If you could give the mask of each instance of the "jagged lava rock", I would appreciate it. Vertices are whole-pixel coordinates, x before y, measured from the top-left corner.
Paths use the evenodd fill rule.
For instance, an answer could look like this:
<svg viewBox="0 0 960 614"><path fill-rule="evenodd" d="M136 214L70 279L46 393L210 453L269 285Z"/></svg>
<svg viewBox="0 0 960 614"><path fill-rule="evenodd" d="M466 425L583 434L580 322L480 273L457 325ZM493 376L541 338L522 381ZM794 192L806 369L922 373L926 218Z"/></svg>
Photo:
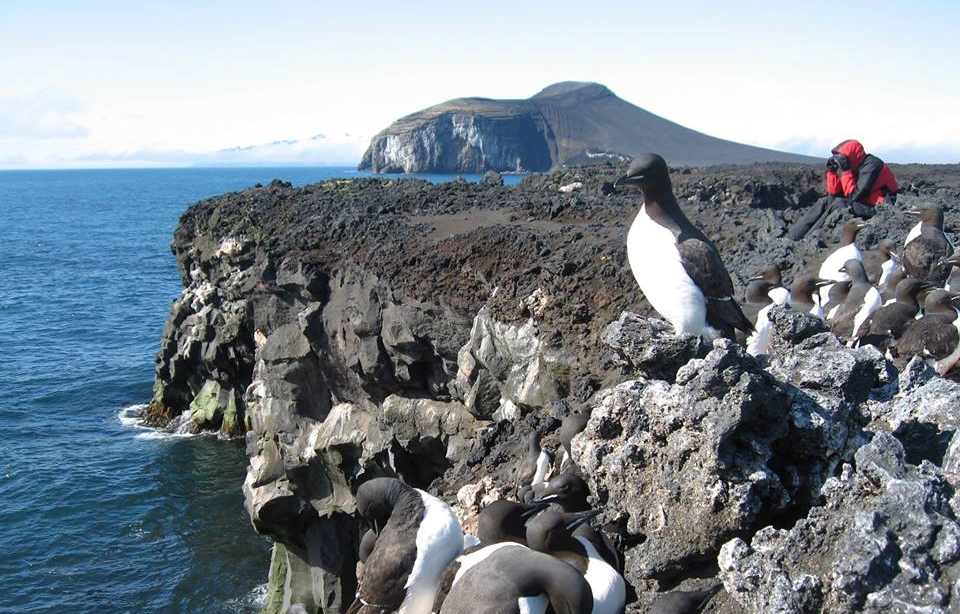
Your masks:
<svg viewBox="0 0 960 614"><path fill-rule="evenodd" d="M944 613L956 611L960 576L960 527L948 502L953 490L939 469L927 461L916 467L906 462L902 446L894 437L881 432L856 452L854 466L845 465L840 477L832 478L823 487L824 504L813 509L790 530L767 527L756 534L748 545L743 539L733 539L720 550L719 563L725 588L749 613L835 614L859 612Z"/></svg>

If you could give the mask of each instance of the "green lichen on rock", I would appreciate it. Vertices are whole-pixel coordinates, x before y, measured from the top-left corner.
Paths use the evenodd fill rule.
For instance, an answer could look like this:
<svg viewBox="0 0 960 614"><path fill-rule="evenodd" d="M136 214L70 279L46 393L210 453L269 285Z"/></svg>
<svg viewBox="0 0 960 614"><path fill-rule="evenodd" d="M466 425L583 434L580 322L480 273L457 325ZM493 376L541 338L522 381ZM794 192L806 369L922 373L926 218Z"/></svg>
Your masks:
<svg viewBox="0 0 960 614"><path fill-rule="evenodd" d="M222 433L229 435L237 432L239 423L242 418L241 414L242 408L236 392L231 388L224 388L218 381L208 379L190 404L191 420L200 427L207 428L216 428L218 424Z"/></svg>
<svg viewBox="0 0 960 614"><path fill-rule="evenodd" d="M278 614L282 611L284 598L284 591L288 567L285 547L280 542L275 542L272 554L266 595L263 607L259 614Z"/></svg>

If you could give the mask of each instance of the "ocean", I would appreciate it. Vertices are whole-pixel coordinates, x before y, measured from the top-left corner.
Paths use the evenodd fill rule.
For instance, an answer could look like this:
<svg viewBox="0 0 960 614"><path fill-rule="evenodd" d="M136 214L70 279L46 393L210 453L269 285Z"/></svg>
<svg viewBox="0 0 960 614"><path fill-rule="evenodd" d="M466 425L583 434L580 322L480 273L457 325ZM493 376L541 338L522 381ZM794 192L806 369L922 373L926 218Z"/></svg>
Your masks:
<svg viewBox="0 0 960 614"><path fill-rule="evenodd" d="M160 433L139 426L136 416L151 396L154 358L171 301L180 293L181 285L169 247L179 215L194 201L279 178L299 186L330 178L364 176L349 168L230 168L202 169L0 171L0 537L0 613L250 613L258 611L264 595L270 543L255 533L243 508L241 488L246 466L242 442ZM453 176L421 175L431 181L446 181ZM504 179L512 184L522 177L507 174Z"/></svg>

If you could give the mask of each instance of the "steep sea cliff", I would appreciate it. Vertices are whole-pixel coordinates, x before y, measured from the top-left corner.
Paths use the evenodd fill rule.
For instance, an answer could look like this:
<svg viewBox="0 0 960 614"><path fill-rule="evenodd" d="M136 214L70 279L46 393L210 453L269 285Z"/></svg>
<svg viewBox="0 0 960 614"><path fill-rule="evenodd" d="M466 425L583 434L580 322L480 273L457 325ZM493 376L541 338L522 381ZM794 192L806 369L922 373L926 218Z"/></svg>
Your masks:
<svg viewBox="0 0 960 614"><path fill-rule="evenodd" d="M951 408L960 400L960 388L914 363L901 374L875 350L845 348L819 324L788 310L778 311L771 358L757 361L732 344L676 340L652 320L625 262L624 236L638 205L635 195L613 193L609 184L621 168L596 167L528 177L516 187L504 187L494 174L477 184L364 179L327 181L297 189L280 182L196 203L182 216L172 247L184 286L164 329L150 413L156 423L185 418L196 428L246 437L249 464L243 490L254 527L275 542L266 612L280 612L298 602L311 611L338 612L353 598L358 533L352 492L367 478L394 474L455 504L467 527L480 502L509 493L522 440L533 428L545 428L547 446L556 447L560 420L576 408L593 410L586 430L573 441L573 458L589 482L604 525L626 556L626 577L638 596L628 611L643 611L659 590L701 584L718 574L726 589L710 606L715 612L847 612L896 607L946 611L956 607L960 534L954 498L960 442ZM820 173L805 165L677 169L674 185L690 218L715 240L739 287L766 264L779 263L788 278L818 265L835 227L796 243L784 238L786 227L818 194ZM960 210L960 172L954 167L899 167L904 193L898 206L884 208L861 236L867 247L887 236L901 241L912 223L903 211L916 201L935 200L946 208L949 232Z"/></svg>

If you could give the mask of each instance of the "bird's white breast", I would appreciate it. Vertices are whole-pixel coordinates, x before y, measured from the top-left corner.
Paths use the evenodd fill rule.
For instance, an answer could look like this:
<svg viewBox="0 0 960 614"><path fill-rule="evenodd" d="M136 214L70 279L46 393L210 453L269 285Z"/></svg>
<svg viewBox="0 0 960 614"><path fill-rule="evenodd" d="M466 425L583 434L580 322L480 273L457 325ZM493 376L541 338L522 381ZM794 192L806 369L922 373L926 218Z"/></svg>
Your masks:
<svg viewBox="0 0 960 614"><path fill-rule="evenodd" d="M686 272L681 261L674 235L670 230L660 225L648 216L643 205L632 224L627 236L627 255L633 275L645 296L656 311L673 325L676 333L703 334L706 322L706 307L703 293Z"/></svg>
<svg viewBox="0 0 960 614"><path fill-rule="evenodd" d="M747 352L753 356L757 356L768 353L770 340L773 328L768 316L770 310L776 305L780 305L788 303L790 299L790 295L789 291L781 287L777 287L769 290L768 295L773 302L760 310L758 314L754 332L747 338Z"/></svg>
<svg viewBox="0 0 960 614"><path fill-rule="evenodd" d="M594 602L592 614L622 614L625 605L626 595L625 583L622 576L600 556L598 552L591 542L583 537L577 536L576 539L585 547L588 557L588 564L584 578L590 586L593 594Z"/></svg>
<svg viewBox="0 0 960 614"><path fill-rule="evenodd" d="M898 259L895 256L891 255L891 257L881 265L881 274L877 284L880 287L884 287L890 276L900 268L900 264Z"/></svg>
<svg viewBox="0 0 960 614"><path fill-rule="evenodd" d="M824 312L821 300L819 295L815 293L811 297L814 305L809 311L810 314L820 318L824 318Z"/></svg>
<svg viewBox="0 0 960 614"><path fill-rule="evenodd" d="M550 467L550 460L549 456L545 450L541 450L536 463L536 469L535 474L532 480L531 485L544 483L546 481L547 473Z"/></svg>
<svg viewBox="0 0 960 614"><path fill-rule="evenodd" d="M922 222L918 222L909 232L904 243L904 247L920 235L922 228Z"/></svg>
<svg viewBox="0 0 960 614"><path fill-rule="evenodd" d="M950 355L942 359L936 361L934 367L939 374L943 375L950 371L957 362L960 361L960 344L958 344ZM958 317L953 320L953 325L957 330L960 336L960 313Z"/></svg>
<svg viewBox="0 0 960 614"><path fill-rule="evenodd" d="M429 614L432 608L436 591L441 575L448 565L463 551L463 533L456 515L446 503L427 493L418 489L425 509L416 536L417 555L412 569L405 585L406 595L398 610L398 614Z"/></svg>
<svg viewBox="0 0 960 614"><path fill-rule="evenodd" d="M515 548L524 548L526 547L515 542L502 542L487 546L476 551L459 557L460 566L455 575L452 584L456 584L470 569L490 556L495 552L501 549L510 547Z"/></svg>
<svg viewBox="0 0 960 614"><path fill-rule="evenodd" d="M546 594L542 594L532 597L520 597L518 600L518 606L519 614L544 614L548 604L548 600Z"/></svg>
<svg viewBox="0 0 960 614"><path fill-rule="evenodd" d="M847 281L850 279L848 275L840 270L844 265L846 261L851 259L862 260L861 252L854 242L848 245L842 246L829 255L821 266L818 275L821 279L837 281ZM820 295L822 303L826 304L832 284L820 287Z"/></svg>
<svg viewBox="0 0 960 614"><path fill-rule="evenodd" d="M871 287L866 294L862 305L855 316L851 336L855 338L862 325L870 315L879 309L882 305L882 298L877 288ZM852 337L848 345L853 346L855 341Z"/></svg>

